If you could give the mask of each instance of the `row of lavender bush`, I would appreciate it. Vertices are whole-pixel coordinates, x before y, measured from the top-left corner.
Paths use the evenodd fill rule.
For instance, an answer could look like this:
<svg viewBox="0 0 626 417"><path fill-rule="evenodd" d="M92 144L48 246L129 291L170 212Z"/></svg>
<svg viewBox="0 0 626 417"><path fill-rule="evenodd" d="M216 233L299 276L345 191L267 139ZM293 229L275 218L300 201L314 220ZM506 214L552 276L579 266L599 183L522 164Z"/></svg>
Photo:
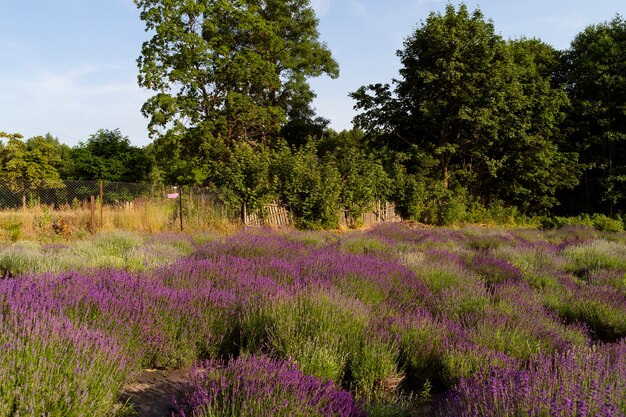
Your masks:
<svg viewBox="0 0 626 417"><path fill-rule="evenodd" d="M436 416L584 416L625 414L626 237L577 227L547 233L533 230L414 229L404 225L384 225L369 231L341 235L304 232L249 231L193 246L193 255L156 267L148 262L137 268L66 271L53 274L21 274L0 281L0 342L10 354L0 358L0 403L0 416L25 415L73 416L112 414L122 384L143 367L178 368L202 359L192 372L196 392L178 402L180 416L250 416L254 415L369 416L414 415L428 402ZM191 247L188 239L166 236L164 246Z"/></svg>

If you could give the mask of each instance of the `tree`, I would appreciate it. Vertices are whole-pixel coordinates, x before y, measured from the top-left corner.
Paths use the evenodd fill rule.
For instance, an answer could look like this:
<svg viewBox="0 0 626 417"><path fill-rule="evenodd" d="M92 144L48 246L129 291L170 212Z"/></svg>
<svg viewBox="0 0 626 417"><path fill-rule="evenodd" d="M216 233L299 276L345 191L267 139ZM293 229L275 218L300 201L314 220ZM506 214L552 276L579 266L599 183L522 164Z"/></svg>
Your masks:
<svg viewBox="0 0 626 417"><path fill-rule="evenodd" d="M377 200L385 200L391 185L388 177L381 163L374 154L368 151L362 132L357 130L337 132L327 131L324 141L318 144L318 152L322 151L324 160L331 162L337 167L341 182L340 202L341 206L345 210L352 225L356 224L361 215L369 209L373 209Z"/></svg>
<svg viewBox="0 0 626 417"><path fill-rule="evenodd" d="M487 189L479 193L490 192L499 199L518 207L524 212L540 212L557 205L556 191L560 189L570 189L578 184L581 171L577 153L564 151L566 139L560 130L570 104L564 86L557 81L559 66L559 52L537 39L520 39L507 42L508 53L511 60L509 81L504 98L506 105L498 116L498 138L490 149L491 160L498 164L490 167L491 172L484 176L479 185Z"/></svg>
<svg viewBox="0 0 626 417"><path fill-rule="evenodd" d="M151 163L144 149L132 146L128 138L122 135L119 129L111 130L102 129L91 135L86 144L82 142L71 150L72 167L71 178L77 180L92 180L101 179L110 181L141 182L147 180L151 169Z"/></svg>
<svg viewBox="0 0 626 417"><path fill-rule="evenodd" d="M354 121L383 145L403 154L403 160L423 167L407 167L406 174L410 176L420 171L432 178L438 177L444 190L456 187L462 196L465 192L487 204L494 200L504 199L507 204L516 204L528 211L540 211L551 207L556 202L554 195L559 187L570 187L576 183L575 155L563 153L555 141L568 99L550 72L557 57L546 44L533 40L505 41L495 33L492 22L485 20L480 10L469 13L465 4L457 8L448 4L445 14L431 13L427 19L404 43L404 49L398 52L402 65L399 80L394 80L394 90L387 84L378 84L362 87L351 95L357 100L356 108L364 111ZM574 167L573 174L568 174L567 167ZM436 168L436 172L424 171L432 167Z"/></svg>
<svg viewBox="0 0 626 417"><path fill-rule="evenodd" d="M59 139L48 133L43 136L44 141L54 150L55 158L59 163L55 167L58 171L62 179L67 178L71 171L72 167L72 160L71 155L72 149L66 144L60 142ZM35 138L31 138L26 141L26 148L30 150L37 148L37 141Z"/></svg>
<svg viewBox="0 0 626 417"><path fill-rule="evenodd" d="M0 179L12 190L21 194L25 205L27 192L40 188L60 188L64 187L57 168L62 162L53 145L40 136L29 139L29 146L21 140L22 135L16 134L11 135L3 133L0 136L8 138L8 142L2 149L0 157Z"/></svg>
<svg viewBox="0 0 626 417"><path fill-rule="evenodd" d="M309 105L314 97L306 78L319 76L325 73L333 77L338 76L338 67L326 46L318 41L317 20L308 0L135 0L148 31L152 31L152 38L143 44L141 56L138 60L140 85L156 92L142 107L143 114L149 118L149 128L153 137L167 135L169 142L178 141L183 154L192 154L200 146L220 135L229 148L238 140L253 143L264 142L285 123L289 114L301 114ZM191 138L185 133L198 128L199 137Z"/></svg>
<svg viewBox="0 0 626 417"><path fill-rule="evenodd" d="M376 122L387 133L392 133L393 140L417 145L435 155L439 161L440 177L444 188L448 188L450 181L450 166L454 158L462 158L469 163L484 162L474 160L482 147L494 139L497 122L492 115L498 108L504 83L503 70L507 65L505 43L494 31L493 24L485 21L479 9L470 15L465 5L460 6L458 12L453 5L447 5L445 15L431 13L424 24L404 42L405 49L397 52L402 64L400 80L395 81L397 99L392 98L388 86L376 85L369 88L378 98L366 99L367 88L362 88L352 95L357 101L357 107L367 111L374 110L373 115L378 116ZM356 120L358 124L370 116L366 114Z"/></svg>
<svg viewBox="0 0 626 417"><path fill-rule="evenodd" d="M570 121L573 132L571 138L573 149L581 154L581 162L587 167L580 186L566 197L567 201L580 210L613 212L614 208L626 204L626 21L618 15L612 21L590 26L577 35L565 57L565 69L569 95L573 105Z"/></svg>

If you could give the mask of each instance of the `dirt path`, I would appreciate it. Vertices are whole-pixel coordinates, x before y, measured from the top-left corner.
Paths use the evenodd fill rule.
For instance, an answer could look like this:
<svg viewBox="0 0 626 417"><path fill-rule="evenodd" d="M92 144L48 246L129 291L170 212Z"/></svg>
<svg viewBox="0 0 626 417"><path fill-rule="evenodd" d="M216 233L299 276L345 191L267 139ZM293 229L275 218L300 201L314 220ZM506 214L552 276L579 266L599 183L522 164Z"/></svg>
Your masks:
<svg viewBox="0 0 626 417"><path fill-rule="evenodd" d="M121 397L121 401L132 405L136 413L136 417L171 417L173 412L172 405L173 398L179 398L190 389L188 377L189 370L170 370L166 371L156 370L144 370L133 383L127 384Z"/></svg>

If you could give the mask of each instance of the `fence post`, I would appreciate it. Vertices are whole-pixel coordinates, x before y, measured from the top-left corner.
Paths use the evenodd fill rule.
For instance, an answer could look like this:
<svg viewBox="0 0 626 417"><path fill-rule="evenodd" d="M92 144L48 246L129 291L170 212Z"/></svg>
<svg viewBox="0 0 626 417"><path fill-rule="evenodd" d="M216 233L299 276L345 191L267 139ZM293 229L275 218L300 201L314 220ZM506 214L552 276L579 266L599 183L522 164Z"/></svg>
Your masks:
<svg viewBox="0 0 626 417"><path fill-rule="evenodd" d="M182 186L179 186L179 211L180 227L180 231L183 232L183 212L182 193Z"/></svg>
<svg viewBox="0 0 626 417"><path fill-rule="evenodd" d="M103 181L101 178L99 181L99 189L100 209L100 227L104 226L103 225Z"/></svg>
<svg viewBox="0 0 626 417"><path fill-rule="evenodd" d="M96 234L96 228L95 207L95 199L94 195L91 195L90 198L91 219L90 230L92 235Z"/></svg>
<svg viewBox="0 0 626 417"><path fill-rule="evenodd" d="M242 218L244 226L247 226L248 221L247 210L247 206L245 201L243 201L242 204Z"/></svg>

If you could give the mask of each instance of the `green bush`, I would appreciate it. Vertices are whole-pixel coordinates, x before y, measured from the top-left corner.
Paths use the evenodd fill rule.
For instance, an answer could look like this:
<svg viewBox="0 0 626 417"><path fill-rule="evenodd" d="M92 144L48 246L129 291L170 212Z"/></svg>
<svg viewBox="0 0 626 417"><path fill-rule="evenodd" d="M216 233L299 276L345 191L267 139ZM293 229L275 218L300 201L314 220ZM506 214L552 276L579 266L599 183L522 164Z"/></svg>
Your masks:
<svg viewBox="0 0 626 417"><path fill-rule="evenodd" d="M620 232L624 231L624 224L622 220L618 215L616 218L611 218L601 214L594 214L591 218L592 223L595 229L600 231L613 232Z"/></svg>
<svg viewBox="0 0 626 417"><path fill-rule="evenodd" d="M277 174L278 192L282 200L289 207L295 218L296 227L308 229L335 228L339 226L339 215L341 191L341 176L335 163L331 161L324 161L319 158L316 152L316 145L314 141L310 141L306 146L299 150L293 152L286 148L275 154L273 171Z"/></svg>
<svg viewBox="0 0 626 417"><path fill-rule="evenodd" d="M590 215L586 214L582 214L578 216L568 217L561 217L557 216L551 217L544 217L540 219L540 228L544 229L555 229L567 226L583 226L592 227L598 231L615 232L620 232L624 231L625 227L623 220L618 215L612 218L602 214L596 214Z"/></svg>

